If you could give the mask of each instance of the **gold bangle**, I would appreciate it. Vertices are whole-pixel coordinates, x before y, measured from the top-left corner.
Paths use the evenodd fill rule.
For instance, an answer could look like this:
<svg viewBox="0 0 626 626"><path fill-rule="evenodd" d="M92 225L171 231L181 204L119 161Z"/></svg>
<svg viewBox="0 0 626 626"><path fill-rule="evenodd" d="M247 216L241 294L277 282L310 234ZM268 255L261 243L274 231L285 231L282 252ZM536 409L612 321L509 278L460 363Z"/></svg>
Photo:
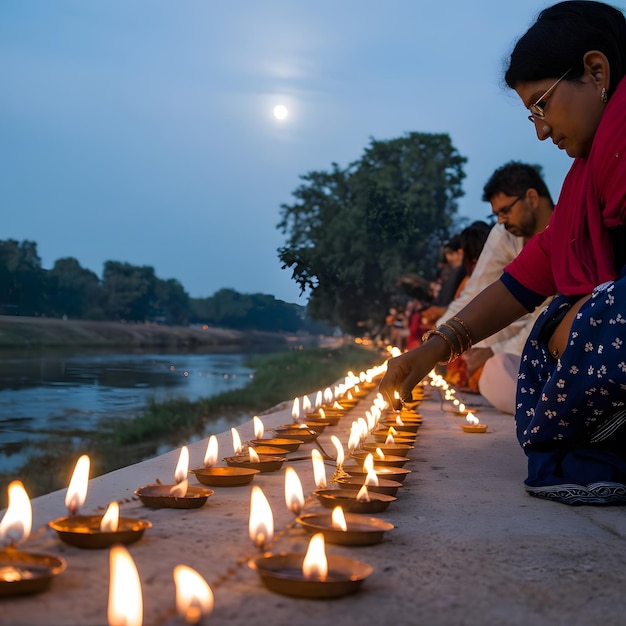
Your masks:
<svg viewBox="0 0 626 626"><path fill-rule="evenodd" d="M442 323L438 328L442 329L444 327L450 329L453 333L458 343L458 350L457 350L460 355L464 350L464 344L463 337L459 331L451 325L447 323Z"/></svg>
<svg viewBox="0 0 626 626"><path fill-rule="evenodd" d="M439 364L446 365L457 358L459 355L456 350L452 341L448 336L437 328L432 330L427 331L422 337L422 342L425 343L431 336L435 335L440 337L443 339L450 349L450 354L447 361L440 361Z"/></svg>
<svg viewBox="0 0 626 626"><path fill-rule="evenodd" d="M470 349L473 343L472 337L469 329L467 325L461 318L455 316L450 319L446 323L455 322L460 325L466 334L467 342L466 350Z"/></svg>

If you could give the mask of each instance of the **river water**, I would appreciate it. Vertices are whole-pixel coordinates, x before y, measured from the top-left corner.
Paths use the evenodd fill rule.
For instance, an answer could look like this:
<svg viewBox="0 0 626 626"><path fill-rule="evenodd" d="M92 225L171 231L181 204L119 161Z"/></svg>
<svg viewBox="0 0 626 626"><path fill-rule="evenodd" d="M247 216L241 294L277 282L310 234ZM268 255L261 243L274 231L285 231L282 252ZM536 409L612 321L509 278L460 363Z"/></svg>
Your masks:
<svg viewBox="0 0 626 626"><path fill-rule="evenodd" d="M10 473L24 464L31 456L36 455L38 444L53 437L74 437L79 441L80 432L97 430L99 419L134 417L152 400L159 401L182 398L192 401L243 387L249 382L253 372L244 366L245 354L205 354L117 354L26 356L0 356L0 473Z"/></svg>

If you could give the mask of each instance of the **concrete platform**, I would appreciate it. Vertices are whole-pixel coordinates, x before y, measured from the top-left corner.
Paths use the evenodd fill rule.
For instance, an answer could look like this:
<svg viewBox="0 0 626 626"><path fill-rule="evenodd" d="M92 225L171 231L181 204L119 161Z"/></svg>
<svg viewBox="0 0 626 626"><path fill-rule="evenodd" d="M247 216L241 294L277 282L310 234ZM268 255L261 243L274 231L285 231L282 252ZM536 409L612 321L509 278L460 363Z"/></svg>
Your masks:
<svg viewBox="0 0 626 626"><path fill-rule="evenodd" d="M269 592L245 562L256 553L247 535L250 487L217 488L204 507L194 510L148 509L133 497L134 489L159 479L166 484L172 482L178 450L92 480L83 513L90 513L114 500L126 501L121 507L122 515L150 520L154 525L139 542L129 546L142 580L145 625L182 623L174 614L173 566L183 563L197 569L211 585L215 595L215 611L205 624L254 625L319 625L337 623L346 626L370 624L485 625L623 624L626 620L626 511L622 508L569 507L528 497L522 486L526 460L515 439L512 417L483 407L478 416L490 427L486 434L468 434L461 431L462 418L443 409L437 390L433 390L419 408L425 420L405 468L412 469L393 504L377 516L396 525L381 544L364 547L327 546L327 553L348 556L373 565L374 571L357 594L334 600L298 599ZM36 596L0 599L0 624L37 626L106 625L109 550L83 550L63 544L51 530L36 531L50 520L65 514L63 490L33 500L35 537L27 544L28 550L62 555L68 562L67 570L55 579L50 589ZM257 475L252 484L261 486L272 506L277 531L285 529L294 518L284 504L284 472ZM304 551L310 535L299 528L286 530L273 547L274 551ZM345 445L350 422L370 407L364 400L335 427L327 428L319 442L330 451L329 435L338 434ZM267 429L291 421L289 402L262 417ZM310 460L292 461L307 494L315 488ZM206 442L190 445L191 467L201 467ZM230 433L219 435L221 457L232 453ZM238 428L243 440L254 438L250 422ZM290 457L308 456L314 444L307 444ZM323 510L311 498L306 505L308 511Z"/></svg>

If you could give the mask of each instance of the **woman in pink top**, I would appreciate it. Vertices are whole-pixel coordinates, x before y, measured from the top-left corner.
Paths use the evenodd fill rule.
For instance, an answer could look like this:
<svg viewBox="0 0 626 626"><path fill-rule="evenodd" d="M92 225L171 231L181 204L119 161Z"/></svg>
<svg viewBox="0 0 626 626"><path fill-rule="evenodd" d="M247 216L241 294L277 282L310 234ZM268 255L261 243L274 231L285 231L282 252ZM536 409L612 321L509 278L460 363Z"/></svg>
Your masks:
<svg viewBox="0 0 626 626"><path fill-rule="evenodd" d="M429 334L422 346L391 361L380 389L391 399L395 390L407 398L412 388L439 362L448 362L476 342L490 335L541 304L549 296L556 296L539 318L527 342L522 359L516 397L516 422L518 439L528 458L526 488L530 494L571 504L603 504L626 503L626 233L626 20L620 11L600 2L572 0L545 9L513 50L504 80L515 90L530 113L529 118L540 140L550 139L574 159L548 227L529 241L520 254L505 270L500 280L492 284L454 317ZM502 198L503 202L515 202L517 198Z"/></svg>

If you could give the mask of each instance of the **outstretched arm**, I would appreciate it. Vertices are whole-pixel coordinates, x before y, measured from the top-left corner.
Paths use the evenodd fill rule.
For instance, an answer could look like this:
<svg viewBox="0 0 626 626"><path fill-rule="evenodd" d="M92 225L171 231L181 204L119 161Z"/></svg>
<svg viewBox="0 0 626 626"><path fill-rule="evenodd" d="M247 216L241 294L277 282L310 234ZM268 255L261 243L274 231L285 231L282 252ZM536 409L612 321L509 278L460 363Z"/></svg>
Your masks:
<svg viewBox="0 0 626 626"><path fill-rule="evenodd" d="M393 396L396 391L404 401L411 397L411 391L433 368L439 362L446 362L451 354L450 342L437 335L431 335L429 339L420 346L389 361L387 371L380 385L380 391L395 409L400 408L401 402ZM457 314L458 318L463 321L471 336L472 343L476 343L503 328L529 311L516 299L499 279L482 291ZM451 334L451 342L455 339Z"/></svg>

